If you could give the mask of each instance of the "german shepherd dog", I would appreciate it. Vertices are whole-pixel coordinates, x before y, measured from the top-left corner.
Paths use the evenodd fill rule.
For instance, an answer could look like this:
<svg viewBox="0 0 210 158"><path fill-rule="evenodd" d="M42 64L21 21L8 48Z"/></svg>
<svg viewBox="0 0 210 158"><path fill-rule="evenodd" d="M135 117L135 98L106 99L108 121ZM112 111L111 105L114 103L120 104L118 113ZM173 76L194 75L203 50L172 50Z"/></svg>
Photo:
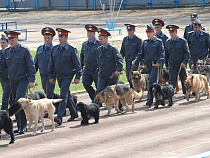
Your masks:
<svg viewBox="0 0 210 158"><path fill-rule="evenodd" d="M207 65L205 60L197 60L196 66L198 73L203 75L206 76L207 79L210 84L210 65Z"/></svg>
<svg viewBox="0 0 210 158"><path fill-rule="evenodd" d="M144 91L148 91L149 89L149 74L141 74L141 72L139 71L132 71L131 74L131 78L133 86L136 91L141 94L141 98L138 99L141 100L142 100L143 95Z"/></svg>
<svg viewBox="0 0 210 158"><path fill-rule="evenodd" d="M197 102L200 98L200 92L204 89L207 95L207 100L209 97L209 88L207 79L204 75L196 74L192 74L192 75L187 77L185 81L186 92L185 97L188 102L189 100L189 95L191 91L194 91L196 94L195 101Z"/></svg>
<svg viewBox="0 0 210 158"><path fill-rule="evenodd" d="M96 103L106 103L108 106L108 111L107 115L110 115L113 104L115 104L115 110L120 113L119 106L118 108L119 100L126 109L125 113L126 112L129 110L128 104L132 104L132 112L134 112L134 97L139 98L141 98L142 97L140 93L138 93L131 89L128 85L121 84L117 84L115 85L109 86L107 87L98 94L96 96Z"/></svg>

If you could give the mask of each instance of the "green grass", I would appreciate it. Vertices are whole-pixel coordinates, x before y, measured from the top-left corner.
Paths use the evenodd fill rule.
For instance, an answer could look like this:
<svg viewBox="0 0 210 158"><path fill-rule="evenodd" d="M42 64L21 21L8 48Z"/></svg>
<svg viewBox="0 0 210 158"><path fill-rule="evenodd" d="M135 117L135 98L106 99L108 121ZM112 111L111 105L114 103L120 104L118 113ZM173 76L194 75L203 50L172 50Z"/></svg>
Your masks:
<svg viewBox="0 0 210 158"><path fill-rule="evenodd" d="M35 83L39 84L34 88L31 89L32 92L39 90L43 91L41 83L41 78L39 72L39 70L36 75L36 79ZM70 85L70 91L76 91L83 90L84 88L82 84L82 78L81 76L80 82L81 83L77 85L73 84ZM120 76L120 80L124 82L127 82L126 76L124 70L122 76L121 74ZM60 92L60 89L56 81L56 84L54 92L57 94L61 93ZM0 87L0 103L2 100L2 95L3 91L1 85ZM31 51L33 57L33 59L36 53L36 51ZM124 64L124 68L125 70L125 62ZM95 88L95 86L93 83L93 87ZM79 52L80 54L80 49ZM74 81L73 79L72 82Z"/></svg>

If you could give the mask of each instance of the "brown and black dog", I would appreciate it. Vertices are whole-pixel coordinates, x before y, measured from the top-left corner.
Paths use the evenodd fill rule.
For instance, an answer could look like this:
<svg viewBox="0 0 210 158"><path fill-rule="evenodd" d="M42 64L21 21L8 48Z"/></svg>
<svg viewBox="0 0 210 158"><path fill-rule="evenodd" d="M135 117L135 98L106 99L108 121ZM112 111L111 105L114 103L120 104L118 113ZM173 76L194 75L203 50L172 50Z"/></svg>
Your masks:
<svg viewBox="0 0 210 158"><path fill-rule="evenodd" d="M118 84L110 86L107 87L98 94L96 96L96 103L106 103L108 106L108 111L107 115L110 115L111 111L111 109L113 106L114 103L115 105L115 110L120 113L119 107L118 106L120 101L122 105L126 108L126 111L124 112L127 112L129 108L128 105L128 104L132 104L132 112L134 112L134 97L139 98L141 98L141 94L136 92L129 87L128 85L121 84Z"/></svg>
<svg viewBox="0 0 210 158"><path fill-rule="evenodd" d="M143 95L144 91L148 91L149 89L149 74L141 74L141 72L139 71L132 71L131 74L131 78L133 86L136 91L141 94L141 98L138 100L142 100Z"/></svg>
<svg viewBox="0 0 210 158"><path fill-rule="evenodd" d="M186 92L185 97L188 102L189 100L189 95L191 91L194 91L196 94L195 101L197 102L200 98L200 92L204 89L207 95L207 100L209 97L209 89L208 82L207 78L203 75L197 74L193 74L189 76L188 76L185 81Z"/></svg>

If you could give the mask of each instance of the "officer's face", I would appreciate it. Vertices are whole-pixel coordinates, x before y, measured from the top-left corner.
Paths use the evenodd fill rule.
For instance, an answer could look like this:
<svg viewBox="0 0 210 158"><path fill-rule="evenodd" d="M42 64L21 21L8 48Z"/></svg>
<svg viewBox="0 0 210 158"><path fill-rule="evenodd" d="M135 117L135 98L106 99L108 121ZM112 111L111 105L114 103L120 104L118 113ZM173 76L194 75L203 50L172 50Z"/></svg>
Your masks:
<svg viewBox="0 0 210 158"><path fill-rule="evenodd" d="M135 30L130 30L132 31L126 31L128 32L128 36L132 37L134 34Z"/></svg>
<svg viewBox="0 0 210 158"><path fill-rule="evenodd" d="M177 31L172 31L174 32L170 32L170 35L172 39L175 39L177 36Z"/></svg>
<svg viewBox="0 0 210 158"><path fill-rule="evenodd" d="M92 41L95 37L95 32L93 32L87 31L87 36L90 41Z"/></svg>
<svg viewBox="0 0 210 158"><path fill-rule="evenodd" d="M108 43L108 37L106 36L99 36L99 40L102 45L106 46Z"/></svg>
<svg viewBox="0 0 210 158"><path fill-rule="evenodd" d="M200 32L201 30L201 26L194 26L193 28L195 32Z"/></svg>
<svg viewBox="0 0 210 158"><path fill-rule="evenodd" d="M161 32L162 26L158 25L156 25L155 28L156 33L160 33Z"/></svg>
<svg viewBox="0 0 210 158"><path fill-rule="evenodd" d="M46 45L48 45L52 43L53 37L50 35L45 35L44 37L44 41Z"/></svg>
<svg viewBox="0 0 210 158"><path fill-rule="evenodd" d="M59 36L59 41L61 45L63 45L67 43L68 37L69 36Z"/></svg>
<svg viewBox="0 0 210 158"><path fill-rule="evenodd" d="M9 39L9 42L7 43L9 43L11 47L15 47L18 43L18 39L20 39L16 37L12 39Z"/></svg>
<svg viewBox="0 0 210 158"><path fill-rule="evenodd" d="M193 24L196 19L191 19L191 23Z"/></svg>
<svg viewBox="0 0 210 158"><path fill-rule="evenodd" d="M155 32L149 31L148 33L147 31L147 36L149 39L154 37L155 36Z"/></svg>
<svg viewBox="0 0 210 158"><path fill-rule="evenodd" d="M7 46L8 48L8 42L5 40L1 40L0 44L1 42L1 48L4 50Z"/></svg>

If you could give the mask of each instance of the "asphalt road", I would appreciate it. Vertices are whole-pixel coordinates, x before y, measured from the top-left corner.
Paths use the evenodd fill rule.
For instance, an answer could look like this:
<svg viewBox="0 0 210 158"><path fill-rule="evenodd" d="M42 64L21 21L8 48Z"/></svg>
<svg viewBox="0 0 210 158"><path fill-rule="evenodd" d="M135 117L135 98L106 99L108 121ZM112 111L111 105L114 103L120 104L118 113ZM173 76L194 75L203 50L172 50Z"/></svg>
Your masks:
<svg viewBox="0 0 210 158"><path fill-rule="evenodd" d="M174 157L179 158L185 157L205 152L210 151L210 112L210 105L209 107L210 100L206 100L206 96L202 96L200 101L195 104L194 97L191 97L189 102L183 99L183 95L180 93L175 95L174 100L174 106L170 108L160 106L159 109L149 108L145 105L145 95L143 101L139 102L136 100L134 113L130 111L125 114L117 114L113 108L110 116L106 115L107 111L104 106L101 108L99 124L93 124L94 120L92 118L89 125L85 126L80 126L81 116L73 122L66 122L69 116L64 118L64 123L60 126L56 126L56 130L51 133L51 127L50 120L45 119L46 128L44 132L40 133L40 129L41 124L39 124L39 128L36 136L32 136L32 131L29 131L22 135L15 134L16 140L14 144L8 145L10 137L3 132L2 139L0 142L0 158L8 158L12 157L19 158L25 157L34 158L50 157L51 158L57 157L94 158L94 157L101 158L143 158L147 157L154 158L170 158ZM91 102L86 94L79 95L79 100L87 103ZM15 122L13 126L17 126Z"/></svg>

